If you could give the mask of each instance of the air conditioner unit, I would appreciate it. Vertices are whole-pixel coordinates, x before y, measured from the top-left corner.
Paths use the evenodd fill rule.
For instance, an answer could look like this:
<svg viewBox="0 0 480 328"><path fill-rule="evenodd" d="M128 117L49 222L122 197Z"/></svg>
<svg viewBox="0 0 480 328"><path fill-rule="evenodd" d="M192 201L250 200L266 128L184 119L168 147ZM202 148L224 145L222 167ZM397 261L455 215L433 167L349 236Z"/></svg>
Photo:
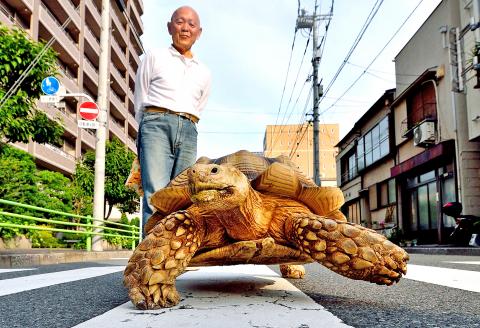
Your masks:
<svg viewBox="0 0 480 328"><path fill-rule="evenodd" d="M421 123L421 124L414 128L413 135L413 140L414 146L422 147L426 146L435 142L435 122L427 121L426 121Z"/></svg>

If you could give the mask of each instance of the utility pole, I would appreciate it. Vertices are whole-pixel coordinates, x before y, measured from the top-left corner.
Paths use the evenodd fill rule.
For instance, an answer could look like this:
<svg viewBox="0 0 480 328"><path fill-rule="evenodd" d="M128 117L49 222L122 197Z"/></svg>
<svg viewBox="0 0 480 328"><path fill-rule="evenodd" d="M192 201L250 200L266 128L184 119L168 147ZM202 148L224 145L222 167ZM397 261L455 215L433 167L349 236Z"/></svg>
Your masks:
<svg viewBox="0 0 480 328"><path fill-rule="evenodd" d="M104 182L105 174L105 156L107 113L107 98L109 85L108 80L109 51L110 23L110 0L102 0L101 24L100 43L99 68L98 91L97 103L99 108L99 118L98 116L99 125L96 136L95 163L94 188L94 203L93 218L97 220L104 220L104 198L105 186ZM101 242L103 237L94 235L92 241L92 249L95 251L102 251L103 249ZM94 226L101 226L103 222L93 221ZM95 228L94 232L100 232L102 229Z"/></svg>
<svg viewBox="0 0 480 328"><path fill-rule="evenodd" d="M321 15L316 13L317 7L312 15L307 15L305 10L303 8L297 18L296 30L305 28L312 30L313 44L312 64L313 68L313 74L312 78L313 88L313 168L314 170L313 179L317 185L321 186L320 170L319 141L319 112L318 110L319 100L323 93L323 88L318 81L318 68L320 60L320 57L318 41L318 22L321 20L326 20L331 18L331 14L325 15Z"/></svg>

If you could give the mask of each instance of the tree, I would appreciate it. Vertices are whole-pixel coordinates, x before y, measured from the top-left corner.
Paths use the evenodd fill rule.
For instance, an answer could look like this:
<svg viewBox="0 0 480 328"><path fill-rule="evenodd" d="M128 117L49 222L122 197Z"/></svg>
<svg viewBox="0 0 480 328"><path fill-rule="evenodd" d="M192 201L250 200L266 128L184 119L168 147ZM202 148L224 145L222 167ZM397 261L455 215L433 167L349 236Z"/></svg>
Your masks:
<svg viewBox="0 0 480 328"><path fill-rule="evenodd" d="M128 177L130 171L130 167L135 157L134 153L126 148L118 139L115 138L111 141L107 142L106 146L105 181L105 204L109 204L104 218L108 219L114 206L117 206L122 213L133 213L138 211L138 196L135 190L125 187L125 182ZM73 180L76 192L79 198L75 200L76 205L86 209L85 205L93 200L95 155L94 151L87 151L84 155L82 159L77 165ZM94 213L92 212L83 213L84 215Z"/></svg>
<svg viewBox="0 0 480 328"><path fill-rule="evenodd" d="M47 208L53 210L72 213L72 194L71 181L60 173L46 170L37 170L34 159L31 155L26 152L4 144L0 146L0 186L0 198L35 206ZM12 213L35 216L39 216L39 212L25 208L2 205L2 210ZM26 233L27 232L17 228L4 228L0 233L0 235L7 238ZM35 222L24 219L0 216L0 221L21 224L35 224ZM41 217L65 221L69 219L64 216L50 213L41 213Z"/></svg>
<svg viewBox="0 0 480 328"><path fill-rule="evenodd" d="M0 108L0 139L5 139L9 142L17 142L28 143L30 139L39 143L61 144L62 140L63 130L59 120L50 120L44 112L37 109L36 102L41 94L41 82L45 77L56 74L56 54L52 49L48 49L39 61L30 72L17 90ZM43 49L45 44L31 40L25 32L17 28L10 29L0 23L0 98L3 102L5 95L12 87L29 65Z"/></svg>

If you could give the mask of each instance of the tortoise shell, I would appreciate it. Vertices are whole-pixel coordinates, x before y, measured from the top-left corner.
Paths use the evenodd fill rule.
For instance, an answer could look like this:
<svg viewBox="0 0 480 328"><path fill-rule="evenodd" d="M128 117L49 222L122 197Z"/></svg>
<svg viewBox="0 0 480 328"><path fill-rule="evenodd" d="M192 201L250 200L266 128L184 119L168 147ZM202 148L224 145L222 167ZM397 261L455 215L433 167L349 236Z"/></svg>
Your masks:
<svg viewBox="0 0 480 328"><path fill-rule="evenodd" d="M232 165L246 175L254 189L263 193L271 193L291 198L303 202L314 214L331 217L346 222L345 216L340 212L340 208L344 203L344 198L341 190L336 187L320 187L300 172L289 158L283 155L273 158L266 157L246 150L241 150L234 153L215 159L204 157L199 158L196 163L205 164ZM165 188L161 189L152 195L150 202L161 215L167 215L178 210L184 209L191 205L187 169L172 180Z"/></svg>

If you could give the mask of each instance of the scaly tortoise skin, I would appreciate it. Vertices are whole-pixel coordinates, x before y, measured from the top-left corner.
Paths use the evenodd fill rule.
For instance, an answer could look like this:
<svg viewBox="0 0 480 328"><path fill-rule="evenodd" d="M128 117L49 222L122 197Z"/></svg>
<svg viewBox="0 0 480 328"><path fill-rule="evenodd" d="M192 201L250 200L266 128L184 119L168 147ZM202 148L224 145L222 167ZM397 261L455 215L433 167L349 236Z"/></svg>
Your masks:
<svg viewBox="0 0 480 328"><path fill-rule="evenodd" d="M273 160L243 151L214 160L202 158L172 181L167 187L156 192L150 200L157 210L148 221L149 233L134 252L124 272L124 284L129 290L129 296L135 306L141 309L153 309L177 305L180 299L175 287L175 280L188 266L211 265L297 263L317 262L346 277L388 285L398 281L406 271L407 253L381 235L370 229L348 222L338 209L343 203L340 189L331 187L318 187L282 159ZM269 163L265 170L254 169L246 173L235 166L235 159L243 157ZM240 159L237 163L246 163Z"/></svg>

